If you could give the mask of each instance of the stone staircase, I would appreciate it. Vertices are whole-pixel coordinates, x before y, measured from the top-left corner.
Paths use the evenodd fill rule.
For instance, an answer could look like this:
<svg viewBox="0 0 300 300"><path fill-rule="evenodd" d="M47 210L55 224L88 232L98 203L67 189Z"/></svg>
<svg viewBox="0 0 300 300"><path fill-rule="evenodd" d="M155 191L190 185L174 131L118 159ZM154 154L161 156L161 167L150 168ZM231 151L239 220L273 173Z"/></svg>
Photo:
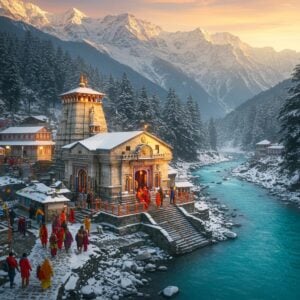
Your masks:
<svg viewBox="0 0 300 300"><path fill-rule="evenodd" d="M187 219L179 210L176 206L167 204L163 207L159 209L154 208L149 211L148 212L156 223L168 232L169 236L175 241L175 254L179 254L178 255L190 252L198 248L204 247L210 243L210 242L204 235L197 231L191 223Z"/></svg>

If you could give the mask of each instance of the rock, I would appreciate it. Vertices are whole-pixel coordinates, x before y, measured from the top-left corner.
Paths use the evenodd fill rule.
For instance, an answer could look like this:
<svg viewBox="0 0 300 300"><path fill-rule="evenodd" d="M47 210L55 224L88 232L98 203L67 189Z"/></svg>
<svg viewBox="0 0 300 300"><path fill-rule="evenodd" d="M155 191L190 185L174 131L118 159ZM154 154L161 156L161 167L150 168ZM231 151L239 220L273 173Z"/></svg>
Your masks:
<svg viewBox="0 0 300 300"><path fill-rule="evenodd" d="M156 268L157 267L153 264L149 263L145 266L144 270L145 268L145 271L152 272L154 272Z"/></svg>
<svg viewBox="0 0 300 300"><path fill-rule="evenodd" d="M235 232L230 231L226 231L225 233L224 231L224 234L227 238L234 239L238 236L237 235Z"/></svg>
<svg viewBox="0 0 300 300"><path fill-rule="evenodd" d="M84 299L95 299L96 297L96 295L93 290L91 286L85 286L81 289L81 293Z"/></svg>
<svg viewBox="0 0 300 300"><path fill-rule="evenodd" d="M125 289L132 287L133 285L132 281L128 278L122 278L121 281L121 287Z"/></svg>
<svg viewBox="0 0 300 300"><path fill-rule="evenodd" d="M159 266L158 269L160 271L167 271L168 268L165 266Z"/></svg>
<svg viewBox="0 0 300 300"><path fill-rule="evenodd" d="M147 251L143 251L145 252L142 252L136 255L135 259L140 261L147 260L151 258L151 254Z"/></svg>
<svg viewBox="0 0 300 300"><path fill-rule="evenodd" d="M125 271L131 271L133 268L134 262L132 261L124 261L123 265L122 266L122 270Z"/></svg>
<svg viewBox="0 0 300 300"><path fill-rule="evenodd" d="M119 296L117 295L113 295L112 300L119 300Z"/></svg>
<svg viewBox="0 0 300 300"><path fill-rule="evenodd" d="M97 227L97 231L99 235L103 235L104 231L103 233L103 229L101 225L98 225Z"/></svg>
<svg viewBox="0 0 300 300"><path fill-rule="evenodd" d="M176 286L169 286L165 288L164 288L162 292L162 293L164 296L169 298L173 296L179 292L179 288Z"/></svg>

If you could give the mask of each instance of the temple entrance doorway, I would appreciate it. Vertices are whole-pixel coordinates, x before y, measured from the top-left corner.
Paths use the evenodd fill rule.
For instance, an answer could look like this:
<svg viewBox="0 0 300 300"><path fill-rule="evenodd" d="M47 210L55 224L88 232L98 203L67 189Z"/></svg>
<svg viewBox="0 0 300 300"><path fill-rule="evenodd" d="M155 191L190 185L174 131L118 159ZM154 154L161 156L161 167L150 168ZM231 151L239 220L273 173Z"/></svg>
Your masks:
<svg viewBox="0 0 300 300"><path fill-rule="evenodd" d="M135 172L135 187L136 189L143 188L148 186L148 175L146 170L140 170Z"/></svg>
<svg viewBox="0 0 300 300"><path fill-rule="evenodd" d="M87 191L87 173L84 169L80 169L78 173L78 190L79 192L83 192L86 193Z"/></svg>

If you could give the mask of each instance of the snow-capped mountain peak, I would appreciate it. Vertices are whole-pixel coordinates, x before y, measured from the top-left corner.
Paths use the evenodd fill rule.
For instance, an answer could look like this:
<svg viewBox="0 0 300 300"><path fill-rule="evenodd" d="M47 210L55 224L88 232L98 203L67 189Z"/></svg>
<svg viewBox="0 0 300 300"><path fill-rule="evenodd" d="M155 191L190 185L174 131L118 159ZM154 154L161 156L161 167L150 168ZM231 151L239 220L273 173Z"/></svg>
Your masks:
<svg viewBox="0 0 300 300"><path fill-rule="evenodd" d="M126 29L130 33L139 40L144 41L149 40L159 35L162 30L160 27L149 22L138 19L132 14L126 13L114 16L111 15L104 17L101 24L105 31L108 27L111 28L111 31L114 32Z"/></svg>
<svg viewBox="0 0 300 300"><path fill-rule="evenodd" d="M44 11L37 6L31 3L28 3L21 0L0 0L0 15L3 15L12 18L16 20L21 20L32 24L36 26L44 26L48 24L49 24L49 22L48 18L49 14L45 11Z"/></svg>
<svg viewBox="0 0 300 300"><path fill-rule="evenodd" d="M71 8L61 15L57 16L57 18L52 21L57 25L60 26L68 24L74 24L78 25L82 24L83 19L86 19L87 17L84 13L79 10L75 8Z"/></svg>

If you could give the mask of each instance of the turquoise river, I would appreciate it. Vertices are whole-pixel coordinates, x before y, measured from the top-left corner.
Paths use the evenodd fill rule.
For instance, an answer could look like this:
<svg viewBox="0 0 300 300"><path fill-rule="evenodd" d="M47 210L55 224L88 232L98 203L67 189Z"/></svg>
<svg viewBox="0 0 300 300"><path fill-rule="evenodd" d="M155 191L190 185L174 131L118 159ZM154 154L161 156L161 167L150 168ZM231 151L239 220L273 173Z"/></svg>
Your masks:
<svg viewBox="0 0 300 300"><path fill-rule="evenodd" d="M196 299L202 300L211 299L234 300L275 299L300 300L300 210L282 202L272 196L265 190L253 184L239 180L230 176L229 170L239 164L241 160L237 160L204 167L195 172L202 184L209 186L208 191L211 197L219 198L221 204L225 204L231 209L237 209L238 217L234 220L243 226L233 229L238 235L237 239L216 244L175 259L169 266L168 272L162 273L156 273L153 277L152 290L160 290L169 285L175 285L180 288L180 292L174 299ZM224 176L231 178L219 184L212 183L222 181Z"/></svg>

